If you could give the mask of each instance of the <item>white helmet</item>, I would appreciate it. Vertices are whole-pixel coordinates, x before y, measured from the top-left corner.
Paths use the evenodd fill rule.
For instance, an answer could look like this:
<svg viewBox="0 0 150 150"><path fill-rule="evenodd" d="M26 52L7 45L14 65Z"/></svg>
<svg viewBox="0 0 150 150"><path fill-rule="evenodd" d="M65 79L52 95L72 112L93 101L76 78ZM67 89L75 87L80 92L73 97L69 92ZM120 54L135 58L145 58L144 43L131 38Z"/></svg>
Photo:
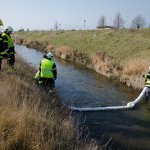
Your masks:
<svg viewBox="0 0 150 150"><path fill-rule="evenodd" d="M50 52L46 54L46 57L49 59L53 59L54 55Z"/></svg>
<svg viewBox="0 0 150 150"><path fill-rule="evenodd" d="M13 32L13 28L10 26L6 26L8 27L4 30L7 30L9 32Z"/></svg>

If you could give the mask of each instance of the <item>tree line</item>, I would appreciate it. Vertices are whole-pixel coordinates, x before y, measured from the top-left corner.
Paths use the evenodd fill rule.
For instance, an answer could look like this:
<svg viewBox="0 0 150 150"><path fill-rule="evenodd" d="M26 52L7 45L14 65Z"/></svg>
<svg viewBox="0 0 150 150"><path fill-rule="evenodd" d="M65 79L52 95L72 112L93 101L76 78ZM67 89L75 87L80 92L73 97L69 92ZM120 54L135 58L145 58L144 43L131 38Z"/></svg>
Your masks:
<svg viewBox="0 0 150 150"><path fill-rule="evenodd" d="M135 28L139 29L145 27L146 23L146 22L145 18L141 15L140 14L136 16L135 15L135 19L134 17L131 23L131 27L130 25L131 28ZM118 12L118 14L117 12L113 21L113 26L111 26L118 29L123 28L124 28L125 22L125 21L122 16L120 12ZM103 15L99 18L97 26L97 28L105 28L107 25L106 17ZM54 30L58 31L56 30L61 29L61 24L60 24L56 21L55 25L54 26ZM3 22L0 18L0 26L3 26ZM28 29L27 29L28 31L30 30ZM149 26L150 28L150 25Z"/></svg>
<svg viewBox="0 0 150 150"><path fill-rule="evenodd" d="M139 14L140 15L135 16L135 19L134 17L131 23L131 28L135 28L139 29L144 27L146 25L146 21L144 17L143 16ZM113 21L113 27L120 29L118 28L124 28L125 22L120 12L118 12L115 16L114 20ZM103 27L107 26L107 24L106 17L103 15L99 18L97 27L103 28Z"/></svg>

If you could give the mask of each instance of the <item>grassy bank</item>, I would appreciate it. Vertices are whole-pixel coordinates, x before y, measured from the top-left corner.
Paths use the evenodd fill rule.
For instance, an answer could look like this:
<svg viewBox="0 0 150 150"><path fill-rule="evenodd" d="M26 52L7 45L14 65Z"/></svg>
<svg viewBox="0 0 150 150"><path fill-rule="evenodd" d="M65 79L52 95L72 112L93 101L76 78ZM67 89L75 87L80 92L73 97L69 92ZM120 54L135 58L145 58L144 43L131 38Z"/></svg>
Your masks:
<svg viewBox="0 0 150 150"><path fill-rule="evenodd" d="M106 76L118 78L120 81L126 84L135 88L143 88L143 79L141 78L142 74L145 74L150 64L150 29L138 29L140 30L132 29L123 29L121 30L108 30L76 31L60 31L56 32L52 31L44 31L22 32L18 32L13 35L16 43L23 44L29 47L36 48L42 50L51 50L55 52L57 56L62 57L60 58L66 59L77 62L83 64Z"/></svg>
<svg viewBox="0 0 150 150"><path fill-rule="evenodd" d="M137 30L131 29L129 30L125 29L123 30L103 30L97 31L99 30L87 31L60 31L56 32L50 31L46 32L46 31L22 32L17 32L17 35L21 36L21 38L25 39L29 39L50 45L55 46L53 47L57 48L63 45L67 46L75 50L77 50L85 53L89 53L89 55L93 54L95 52L106 52L108 56L112 57L114 58L116 62L122 63L127 60L131 58L136 58L145 59L149 61L150 57L148 57L150 54L150 29L143 29Z"/></svg>
<svg viewBox="0 0 150 150"><path fill-rule="evenodd" d="M15 65L16 71L11 73L7 71L7 66L5 62L3 63L2 70L0 76L0 86L1 84L0 93L0 149L7 150L58 150L56 149L65 150L78 150L76 149L85 150L96 150L97 148L96 143L92 142L82 139L80 134L73 124L73 118L71 118L70 112L62 107L57 97L56 93L49 95L40 89L36 87L33 81L33 77L35 73L35 70L17 58L16 67Z"/></svg>

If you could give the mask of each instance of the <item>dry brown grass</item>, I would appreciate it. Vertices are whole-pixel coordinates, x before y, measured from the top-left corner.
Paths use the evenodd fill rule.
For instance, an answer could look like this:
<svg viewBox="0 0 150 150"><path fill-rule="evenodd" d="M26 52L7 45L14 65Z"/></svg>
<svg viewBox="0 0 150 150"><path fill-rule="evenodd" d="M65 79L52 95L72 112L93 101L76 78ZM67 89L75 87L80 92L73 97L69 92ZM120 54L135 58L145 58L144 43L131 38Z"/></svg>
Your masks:
<svg viewBox="0 0 150 150"><path fill-rule="evenodd" d="M116 69L113 65L113 58L108 56L107 56L105 52L98 52L92 55L92 64L95 71L109 77L110 76L117 76L117 75L119 71L116 71Z"/></svg>
<svg viewBox="0 0 150 150"><path fill-rule="evenodd" d="M129 86L133 86L135 88L143 88L144 84L144 77L143 79L142 75L145 75L148 69L149 63L150 62L142 59L138 59L134 58L135 59L131 59L124 64L122 74L120 79L121 81L126 83Z"/></svg>
<svg viewBox="0 0 150 150"><path fill-rule="evenodd" d="M55 54L59 57L63 58L61 59L66 59L70 57L71 57L72 53L72 51L69 47L65 46L61 46L59 47L55 50Z"/></svg>
<svg viewBox="0 0 150 150"><path fill-rule="evenodd" d="M52 45L48 45L45 50L46 52L50 52L54 50L55 47Z"/></svg>
<svg viewBox="0 0 150 150"><path fill-rule="evenodd" d="M35 49L44 51L46 46L47 46L47 42L45 41L42 43L36 40L32 41L31 39L25 39L23 42L24 45L30 48L35 48ZM14 40L17 41L17 38Z"/></svg>
<svg viewBox="0 0 150 150"><path fill-rule="evenodd" d="M139 75L143 75L141 74L144 73L148 70L149 62L143 60L137 59L131 59L124 64L123 73L125 75L131 76L131 75L135 76Z"/></svg>
<svg viewBox="0 0 150 150"><path fill-rule="evenodd" d="M35 86L33 82L32 77L36 71L30 68L19 60L16 64L16 71L12 73L7 73L7 68L5 62L2 67L2 72L0 76L0 86L1 84L0 93L0 149L9 150L30 150L28 149L37 150L78 150L76 149L85 150L96 150L97 148L94 142L87 144L85 140L81 139L80 135L74 127L72 118L68 110L64 109L60 103L56 94L49 95Z"/></svg>

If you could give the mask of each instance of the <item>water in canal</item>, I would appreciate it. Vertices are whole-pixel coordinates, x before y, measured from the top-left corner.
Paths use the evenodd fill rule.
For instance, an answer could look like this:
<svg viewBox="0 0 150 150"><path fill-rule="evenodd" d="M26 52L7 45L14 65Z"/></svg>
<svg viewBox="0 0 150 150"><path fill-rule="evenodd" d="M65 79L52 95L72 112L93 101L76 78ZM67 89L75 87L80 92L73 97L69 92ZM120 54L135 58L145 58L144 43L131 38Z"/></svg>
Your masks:
<svg viewBox="0 0 150 150"><path fill-rule="evenodd" d="M55 58L56 63L58 72L58 77L56 81L56 88L62 101L65 105L69 105L77 107L92 107L109 106L126 105L129 101L133 101L140 93L140 91L136 91L114 80L110 80L89 69L88 69L81 65L68 62ZM114 139L110 141L110 145L115 149L127 149L134 150L132 149L144 150L150 150L150 102L141 102L137 107L131 110L126 110L90 112L74 112L74 114L77 118L81 124L88 128L85 132L89 131L88 132L90 137L93 137L106 143L110 138ZM26 60L29 63L33 66L38 69L39 63L43 56L43 53L35 50L27 48L24 46L16 45L16 52Z"/></svg>

